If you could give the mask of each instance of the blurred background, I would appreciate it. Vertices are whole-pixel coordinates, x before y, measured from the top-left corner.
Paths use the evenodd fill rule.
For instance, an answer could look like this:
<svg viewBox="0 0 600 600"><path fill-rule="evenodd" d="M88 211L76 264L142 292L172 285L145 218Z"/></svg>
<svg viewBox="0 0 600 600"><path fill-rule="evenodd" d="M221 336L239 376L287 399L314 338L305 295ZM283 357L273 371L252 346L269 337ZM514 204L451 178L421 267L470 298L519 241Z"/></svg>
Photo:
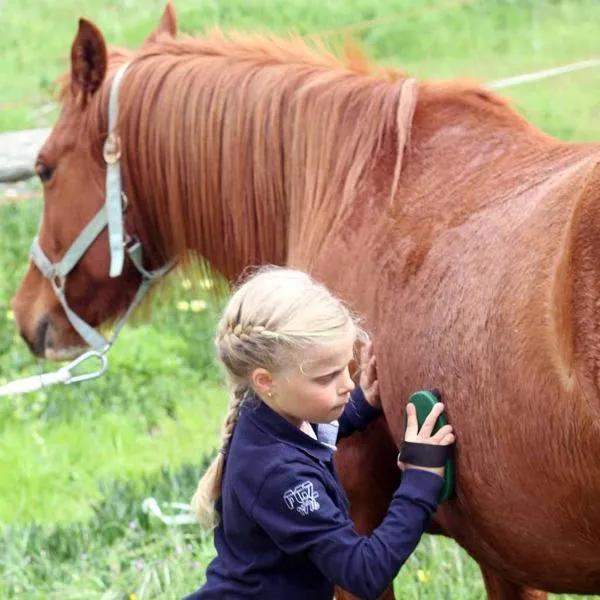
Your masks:
<svg viewBox="0 0 600 600"><path fill-rule="evenodd" d="M200 586L213 551L212 540L193 525L170 527L141 510L144 498L187 502L216 446L227 398L213 354L212 336L219 305L209 279L192 282L181 277L173 281L166 296L154 300L153 318L125 328L110 355L110 372L99 380L75 386L50 389L22 397L0 398L0 598L53 599L176 599ZM319 34L335 44L350 34L372 58L421 78L473 78L483 83L600 56L600 1L588 0L174 0L181 32L199 33L213 26L280 33ZM91 19L101 28L109 44L136 47L156 25L164 8L163 0L0 0L0 132L51 126L59 111L51 93L54 79L67 69L70 48L80 15ZM29 244L37 229L41 206L40 186L32 179L14 184L0 184L0 384L50 368L34 360L18 337L9 301L26 269ZM600 70L600 66L501 90L517 110L543 130L567 141L600 140ZM477 599L485 596L477 565L452 541L427 535L395 582L399 599Z"/></svg>

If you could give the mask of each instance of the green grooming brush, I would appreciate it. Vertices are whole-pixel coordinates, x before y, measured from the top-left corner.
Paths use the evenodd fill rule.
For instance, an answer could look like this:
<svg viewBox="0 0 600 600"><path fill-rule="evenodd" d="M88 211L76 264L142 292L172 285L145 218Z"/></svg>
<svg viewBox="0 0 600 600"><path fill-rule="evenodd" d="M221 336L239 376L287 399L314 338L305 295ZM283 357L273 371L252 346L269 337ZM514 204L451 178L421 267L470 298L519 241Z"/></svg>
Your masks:
<svg viewBox="0 0 600 600"><path fill-rule="evenodd" d="M419 390L411 395L408 401L415 405L419 431L425 420L431 411L434 405L440 401L439 392L426 390ZM454 471L454 459L450 456L446 463L444 474L444 484L440 496L440 503L448 500L453 493L455 476ZM439 429L449 423L444 412L438 418L433 428L432 434L436 433Z"/></svg>

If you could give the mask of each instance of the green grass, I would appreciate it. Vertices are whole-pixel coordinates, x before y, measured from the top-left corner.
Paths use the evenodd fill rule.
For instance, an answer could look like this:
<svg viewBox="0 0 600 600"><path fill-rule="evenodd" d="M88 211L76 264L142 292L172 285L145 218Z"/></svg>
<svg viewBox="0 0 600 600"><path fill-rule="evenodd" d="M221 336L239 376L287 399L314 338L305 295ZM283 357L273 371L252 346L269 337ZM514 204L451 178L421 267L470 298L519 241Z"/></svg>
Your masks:
<svg viewBox="0 0 600 600"><path fill-rule="evenodd" d="M168 528L141 512L142 500L151 495L162 501L187 501L218 440L219 424L227 404L212 351L211 339L218 308L204 291L174 282L171 303L154 303L152 322L126 329L111 353L109 373L97 381L68 388L56 388L23 397L0 400L0 598L67 599L178 598L199 586L214 551L209 537L203 537L195 527ZM431 0L236 1L175 1L182 31L199 32L213 25L306 34L386 17L390 20L355 34L370 56L423 78L471 77L484 82L594 56L597 51L597 24L600 20L600 3L594 0L481 0L468 6L418 13L419 9L437 4ZM75 0L67 4L58 0L0 1L0 131L50 125L58 113L48 102L52 81L67 68L69 50L80 14L91 18L101 27L110 44L139 45L163 12L163 0ZM506 90L516 107L541 128L566 140L600 139L598 86L600 69L591 70ZM0 383L47 368L33 359L19 339L8 303L26 269L28 245L38 226L40 200L0 208ZM453 541L426 536L395 582L400 597L410 600L479 599L484 593L477 566ZM195 313L177 302L208 301L207 309Z"/></svg>
<svg viewBox="0 0 600 600"><path fill-rule="evenodd" d="M90 502L101 498L98 481L109 481L121 477L133 478L159 470L162 465L179 465L182 461L191 462L199 459L203 452L210 449L219 432L222 416L217 408L226 400L222 391L204 389L179 400L170 415L166 410L155 411L151 423L137 405L119 410L108 410L54 423L21 423L6 428L0 440L0 498L0 522L27 522L31 520L60 523L87 519L90 512ZM198 442L203 439L212 441L208 447L201 447Z"/></svg>
<svg viewBox="0 0 600 600"><path fill-rule="evenodd" d="M176 470L164 468L133 481L120 479L101 487L102 499L90 505L90 515L86 521L61 524L30 524L5 527L0 542L6 597L21 597L31 599L56 599L123 598L135 592L139 598L150 597L175 598L193 585L190 580L194 575L198 580L213 554L208 538L201 535L197 528L165 529L156 519L150 518L141 509L142 500L149 495L161 502L178 500L191 494L209 457L202 457L194 465L184 464Z"/></svg>

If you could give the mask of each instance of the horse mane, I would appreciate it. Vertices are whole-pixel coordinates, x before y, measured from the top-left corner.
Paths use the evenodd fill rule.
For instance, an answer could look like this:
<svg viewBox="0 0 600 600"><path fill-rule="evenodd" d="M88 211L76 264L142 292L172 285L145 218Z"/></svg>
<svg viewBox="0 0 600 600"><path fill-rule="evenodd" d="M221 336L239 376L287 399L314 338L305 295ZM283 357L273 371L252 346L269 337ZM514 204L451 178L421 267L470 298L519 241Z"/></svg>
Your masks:
<svg viewBox="0 0 600 600"><path fill-rule="evenodd" d="M240 271L233 257L242 255L249 264L269 261L286 262L288 252L300 238L304 246L319 244L357 196L363 177L383 153L395 149L394 166L389 181L392 198L398 184L418 95L416 83L404 75L373 65L351 47L342 59L320 43L293 37L286 39L215 30L201 38L162 38L139 49L120 88L120 133L124 150L124 172L131 204L155 217L153 223L147 223L146 240L159 230L168 255L181 255L200 244L205 255L225 255L219 268L227 277ZM104 85L91 101L85 128L90 136L105 135L109 85ZM128 56L121 50L111 57L109 77ZM157 261L165 260L164 253L150 245ZM480 101L494 104L493 96L481 92Z"/></svg>

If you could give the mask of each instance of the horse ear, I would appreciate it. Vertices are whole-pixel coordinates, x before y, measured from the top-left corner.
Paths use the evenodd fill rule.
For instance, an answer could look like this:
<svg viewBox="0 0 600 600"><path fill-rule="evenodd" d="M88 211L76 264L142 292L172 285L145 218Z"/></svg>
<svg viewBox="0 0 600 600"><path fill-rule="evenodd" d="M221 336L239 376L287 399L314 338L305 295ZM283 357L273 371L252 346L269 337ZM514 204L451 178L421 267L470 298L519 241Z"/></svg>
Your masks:
<svg viewBox="0 0 600 600"><path fill-rule="evenodd" d="M82 18L79 21L79 28L71 49L71 85L72 93L76 97L83 93L84 98L96 92L104 80L107 68L107 50L104 38L99 29L91 22Z"/></svg>
<svg viewBox="0 0 600 600"><path fill-rule="evenodd" d="M177 18L173 4L169 1L166 5L159 23L155 30L146 38L144 45L150 43L157 41L158 38L162 36L167 36L171 38L175 38L177 34Z"/></svg>

